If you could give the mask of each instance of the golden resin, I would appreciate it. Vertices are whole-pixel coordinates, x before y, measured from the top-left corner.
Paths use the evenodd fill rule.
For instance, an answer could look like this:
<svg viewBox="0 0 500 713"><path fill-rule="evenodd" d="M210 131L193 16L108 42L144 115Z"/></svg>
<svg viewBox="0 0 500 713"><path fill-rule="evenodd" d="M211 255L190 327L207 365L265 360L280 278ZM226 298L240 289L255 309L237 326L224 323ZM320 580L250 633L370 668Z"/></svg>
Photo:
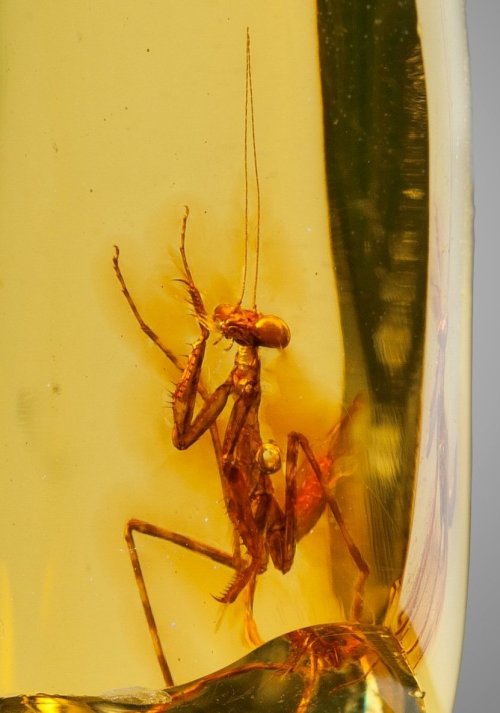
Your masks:
<svg viewBox="0 0 500 713"><path fill-rule="evenodd" d="M467 302L457 297L457 284L467 287L468 267L451 244L445 162L432 132L447 135L437 86L426 78L439 42L431 32L417 33L417 18L433 29L437 24L426 3L402 2L395 17L389 0L379 0L358 13L349 2L245 1L58 2L40 5L18 0L1 4L0 27L6 58L2 71L0 130L4 148L0 188L2 286L3 460L0 530L0 692L4 711L120 711L132 704L145 711L237 711L450 713L460 650L467 545L467 417L456 423L458 383L467 383L467 326ZM226 323L247 284L243 309L253 331L241 348L241 363L256 344L260 359L259 443L238 434L282 510L286 501L287 443L292 432L307 439L321 474L311 474L312 458L301 445L293 503L295 553L288 572L267 560L230 602L220 603L234 579L234 560L200 555L189 541L234 558L238 540L243 560L253 559L240 524L228 514L227 488L213 429L225 435L234 399L190 447L179 451L172 445L172 395L200 329L182 281L187 276L179 251L186 204L190 211L185 243L192 278L206 305L209 334L201 372L207 395L225 381L233 370L236 346ZM179 534L178 544L135 532L135 543L158 633L176 687L167 690L152 646L123 531L127 522L143 521ZM252 40L253 123L259 178L257 189L251 136L245 172L245 36L249 26ZM139 328L112 270L113 245L120 246L119 266L139 314L174 357L167 356ZM257 265L256 311L250 294ZM238 463L250 472L242 446ZM270 541L265 524L258 543Z"/></svg>

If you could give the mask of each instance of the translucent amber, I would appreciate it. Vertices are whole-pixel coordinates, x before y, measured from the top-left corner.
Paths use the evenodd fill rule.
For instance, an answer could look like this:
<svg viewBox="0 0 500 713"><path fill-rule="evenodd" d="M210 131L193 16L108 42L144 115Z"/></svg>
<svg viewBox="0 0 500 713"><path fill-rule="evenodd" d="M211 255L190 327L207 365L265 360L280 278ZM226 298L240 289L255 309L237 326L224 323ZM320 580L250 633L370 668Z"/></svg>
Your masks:
<svg viewBox="0 0 500 713"><path fill-rule="evenodd" d="M4 711L140 710L228 712L237 711L451 713L460 655L468 552L470 218L467 93L463 78L465 44L461 3L442 0L319 0L314 4L296 0L171 0L32 3L28 0L4 0L0 6L1 84L0 244L2 365L0 549L0 705ZM206 404L202 436L192 418ZM160 645L175 685L158 665ZM139 565L152 609L145 612ZM118 245L122 285L112 268ZM188 266L180 255L182 231ZM191 379L200 366L201 386Z"/></svg>

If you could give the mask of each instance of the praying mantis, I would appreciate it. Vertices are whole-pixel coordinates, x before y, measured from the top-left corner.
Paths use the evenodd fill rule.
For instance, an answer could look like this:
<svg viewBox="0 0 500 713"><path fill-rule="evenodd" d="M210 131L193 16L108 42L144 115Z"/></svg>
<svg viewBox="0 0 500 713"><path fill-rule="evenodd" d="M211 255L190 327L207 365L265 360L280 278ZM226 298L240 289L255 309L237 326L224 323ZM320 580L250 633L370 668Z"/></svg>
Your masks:
<svg viewBox="0 0 500 713"><path fill-rule="evenodd" d="M186 251L189 208L185 206L180 233L180 253L183 273L181 279L186 291L200 333L183 363L143 318L129 290L120 265L120 249L115 245L113 266L123 294L140 328L180 372L172 397L173 428L172 441L177 449L186 450L206 434L210 434L216 457L226 512L234 533L234 552L229 553L187 536L138 519L131 519L126 525L125 536L148 626L165 684L171 687L173 679L160 639L134 540L136 532L162 539L196 552L234 570L224 592L215 598L223 604L232 604L240 595L245 597L245 631L251 643L257 645L261 642L253 615L253 603L258 579L271 565L284 574L292 568L297 542L309 532L327 507L331 512L358 573L354 583L350 620L359 621L363 611L365 583L369 575L369 566L349 531L331 487L330 474L335 455L335 446L349 422L351 412L347 412L333 430L328 451L319 456L315 454L306 435L298 431L288 433L284 457L281 447L272 440L264 441L260 432L259 413L262 398L260 349L284 350L291 340L291 330L282 318L261 312L257 306L260 217L260 194L256 147L250 45L250 36L247 30L246 57L245 141L245 274L241 296L235 304L221 303L209 314L192 273ZM234 362L227 376L219 386L210 392L203 383L202 372L210 337L214 334L235 349ZM246 274L249 237L248 196L248 154L252 157L257 197L256 270L251 298L245 307ZM278 500L273 482L284 471L284 503ZM221 437L218 420L225 410L229 415ZM301 452L304 460L299 462Z"/></svg>

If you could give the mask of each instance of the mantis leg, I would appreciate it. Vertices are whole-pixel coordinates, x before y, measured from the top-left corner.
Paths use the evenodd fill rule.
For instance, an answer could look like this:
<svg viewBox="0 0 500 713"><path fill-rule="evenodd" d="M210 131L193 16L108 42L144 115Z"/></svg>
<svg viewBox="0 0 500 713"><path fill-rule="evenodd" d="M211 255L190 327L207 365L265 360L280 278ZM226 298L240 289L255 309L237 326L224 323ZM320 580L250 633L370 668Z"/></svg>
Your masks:
<svg viewBox="0 0 500 713"><path fill-rule="evenodd" d="M115 245L115 253L113 257L113 264L116 275L126 300L133 314L141 329L146 335L162 352L167 358L179 371L184 372L186 368L179 359L163 342L153 329L146 323L132 297L127 285L120 267L119 260L120 252L118 246ZM218 464L220 469L222 462L220 437L215 419L209 424L209 428ZM201 397L206 401L209 397L208 392L201 382L198 374L196 388ZM183 224L183 237L185 232L185 223L187 219L187 212ZM204 311L203 304L199 295L200 302ZM199 293L193 283L193 288Z"/></svg>
<svg viewBox="0 0 500 713"><path fill-rule="evenodd" d="M174 447L183 450L190 446L201 437L205 431L211 429L227 402L229 395L233 389L233 379L232 372L226 380L211 394L207 395L196 416L194 416L194 411L199 385L206 344L206 337L202 336L193 346L185 368L173 394L172 407L174 422L174 427L172 436Z"/></svg>
<svg viewBox="0 0 500 713"><path fill-rule="evenodd" d="M364 607L364 586L370 571L369 566L354 541L348 529L337 501L329 487L327 479L321 468L307 439L303 434L296 432L290 432L288 436L286 473L287 483L294 483L296 478L299 446L302 450L308 461L322 488L324 497L336 521L347 548L359 572L354 588L354 596L350 614L350 618L355 621L359 621ZM288 505L286 518L292 519L288 511Z"/></svg>
<svg viewBox="0 0 500 713"><path fill-rule="evenodd" d="M115 253L113 257L113 264L114 270L121 287L124 296L131 310L141 329L152 342L160 349L170 362L174 364L181 372L184 367L176 355L164 344L160 338L145 321L139 311L130 293L121 270L119 262L120 253L119 246L114 245Z"/></svg>
<svg viewBox="0 0 500 713"><path fill-rule="evenodd" d="M181 378L175 391L173 408L176 427L174 431L174 443L177 447L186 448L199 438L206 430L210 430L218 462L221 464L221 445L216 423L216 419L224 407L231 389L231 384L226 382L210 396L200 382L201 368L203 361L208 330L201 324L202 337L194 344L186 366L182 365L177 356L162 342L160 338L145 321L139 311L129 291L119 265L119 248L115 245L115 254L113 258L113 265L124 295L141 329L148 337L182 373ZM192 425L194 406L197 392L206 402ZM193 283L193 288L199 294Z"/></svg>
<svg viewBox="0 0 500 713"><path fill-rule="evenodd" d="M189 208L185 205L185 212L182 224L181 233L180 253L185 275L181 280L185 285L188 291L191 303L203 334L205 331L208 336L208 328L206 324L207 320L207 312L200 293L194 281L187 259L185 249L185 245L187 222L189 214Z"/></svg>
<svg viewBox="0 0 500 713"><path fill-rule="evenodd" d="M131 519L127 524L125 530L125 539L127 543L137 585L157 659L161 669L166 686L173 686L173 678L164 653L151 605L134 539L134 534L136 532L164 540L180 546L207 557L212 560L233 569L238 569L238 561L236 557L214 547L205 544L184 535L154 525L138 519Z"/></svg>

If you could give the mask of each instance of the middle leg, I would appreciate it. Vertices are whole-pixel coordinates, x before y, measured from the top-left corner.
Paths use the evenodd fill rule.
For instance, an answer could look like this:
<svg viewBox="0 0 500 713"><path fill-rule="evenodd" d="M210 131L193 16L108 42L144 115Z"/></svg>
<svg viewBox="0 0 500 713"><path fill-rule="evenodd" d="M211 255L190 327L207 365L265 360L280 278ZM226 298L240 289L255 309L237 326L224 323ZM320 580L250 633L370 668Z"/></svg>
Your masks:
<svg viewBox="0 0 500 713"><path fill-rule="evenodd" d="M132 519L126 523L125 532L125 539L127 543L129 555L131 560L138 589L156 655L166 686L173 686L173 678L163 649L141 566L134 538L136 532L170 542L207 557L214 561L236 570L241 566L239 558L235 555L231 555L219 549L205 544L183 535L138 519Z"/></svg>

